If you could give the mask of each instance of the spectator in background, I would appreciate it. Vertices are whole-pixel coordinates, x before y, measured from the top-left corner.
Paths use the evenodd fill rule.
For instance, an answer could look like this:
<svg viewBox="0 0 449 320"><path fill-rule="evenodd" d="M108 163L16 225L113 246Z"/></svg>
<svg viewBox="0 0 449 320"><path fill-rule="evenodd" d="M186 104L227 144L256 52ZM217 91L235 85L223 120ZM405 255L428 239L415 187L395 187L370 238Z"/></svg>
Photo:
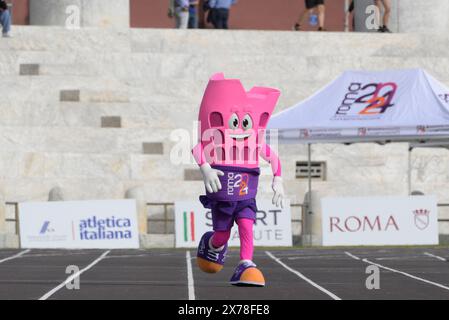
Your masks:
<svg viewBox="0 0 449 320"><path fill-rule="evenodd" d="M301 26L307 16L308 15L312 14L315 9L319 10L318 11L318 20L319 26L318 31L325 31L324 27L325 19L325 5L324 0L305 0L305 4L306 8L301 14L297 22L294 26L294 30L298 31L301 30Z"/></svg>
<svg viewBox="0 0 449 320"><path fill-rule="evenodd" d="M175 17L175 24L176 28L181 29L186 29L188 28L189 16L189 0L169 0L169 7L168 16L171 18Z"/></svg>
<svg viewBox="0 0 449 320"><path fill-rule="evenodd" d="M191 29L197 29L198 27L198 10L199 0L189 0L189 13L188 28Z"/></svg>
<svg viewBox="0 0 449 320"><path fill-rule="evenodd" d="M388 26L390 16L391 12L391 0L376 0L376 5L379 9L379 14L381 11L381 4L383 5L384 9L384 14L382 20L383 21L379 21L379 26L378 32L389 33L391 33L387 26Z"/></svg>
<svg viewBox="0 0 449 320"><path fill-rule="evenodd" d="M354 0L352 0L350 3L346 13L345 24L345 30L346 32L349 31L349 24L351 24L353 31L355 28L355 26L354 15L353 15L355 7L354 6Z"/></svg>
<svg viewBox="0 0 449 320"><path fill-rule="evenodd" d="M11 17L7 4L4 0L0 0L0 23L2 27L2 36L5 37L11 37L10 31L11 27Z"/></svg>
<svg viewBox="0 0 449 320"><path fill-rule="evenodd" d="M231 6L235 4L237 0L209 0L209 4L211 12L209 13L211 16L211 21L215 29L228 29L229 14Z"/></svg>

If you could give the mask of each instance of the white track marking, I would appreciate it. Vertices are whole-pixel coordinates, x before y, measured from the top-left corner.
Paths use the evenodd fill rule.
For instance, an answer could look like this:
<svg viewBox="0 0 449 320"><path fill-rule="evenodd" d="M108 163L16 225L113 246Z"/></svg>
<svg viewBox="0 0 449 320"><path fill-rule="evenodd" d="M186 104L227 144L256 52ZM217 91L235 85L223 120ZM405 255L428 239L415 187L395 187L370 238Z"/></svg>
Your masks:
<svg viewBox="0 0 449 320"><path fill-rule="evenodd" d="M291 268L274 256L271 252L267 251L266 250L266 254L271 258L282 266L289 271L293 273L314 287L331 297L332 299L337 300L341 300L341 298L340 298L331 292L324 288L319 285L303 275L303 274L298 271Z"/></svg>
<svg viewBox="0 0 449 320"><path fill-rule="evenodd" d="M427 252L424 252L424 255L437 259L441 261L445 261L446 263L447 259L444 258Z"/></svg>
<svg viewBox="0 0 449 320"><path fill-rule="evenodd" d="M109 254L111 250L107 250L109 251L106 251L99 257L86 267L78 272L68 277L66 280L56 287L48 292L40 298L38 299L41 300L46 300L49 298L58 291L72 281L80 276L81 274L90 269L99 262L105 258L107 254Z"/></svg>
<svg viewBox="0 0 449 320"><path fill-rule="evenodd" d="M1 263L15 259L20 257L29 252L30 252L30 249L28 249L23 251L22 251L14 255L0 260L0 264Z"/></svg>
<svg viewBox="0 0 449 320"><path fill-rule="evenodd" d="M195 300L194 283L192 268L191 256L190 251L186 251L186 260L187 266L188 286L188 299L191 300Z"/></svg>
<svg viewBox="0 0 449 320"><path fill-rule="evenodd" d="M354 255L349 252L345 252L345 254L352 258L356 260L362 260L360 258Z"/></svg>
<svg viewBox="0 0 449 320"><path fill-rule="evenodd" d="M380 268L387 270L391 272L400 274L413 279L416 280L435 286L449 291L449 287L443 285L438 283L421 278L405 272L395 269L384 266L370 261L371 260L366 259L362 259L355 256L353 257L358 259L368 264L374 265Z"/></svg>
<svg viewBox="0 0 449 320"><path fill-rule="evenodd" d="M278 254L277 257L280 258L284 258L288 260L305 260L324 259L333 259L338 258L341 256L339 255L312 255L294 256L282 256Z"/></svg>

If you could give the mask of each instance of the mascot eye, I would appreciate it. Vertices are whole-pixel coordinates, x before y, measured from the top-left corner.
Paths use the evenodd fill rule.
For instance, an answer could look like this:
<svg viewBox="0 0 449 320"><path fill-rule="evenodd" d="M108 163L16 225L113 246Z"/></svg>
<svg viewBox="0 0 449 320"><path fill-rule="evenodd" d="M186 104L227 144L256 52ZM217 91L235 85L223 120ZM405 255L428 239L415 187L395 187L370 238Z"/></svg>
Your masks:
<svg viewBox="0 0 449 320"><path fill-rule="evenodd" d="M239 120L238 116L234 113L235 114L232 114L229 120L229 128L234 130L238 128L239 124Z"/></svg>
<svg viewBox="0 0 449 320"><path fill-rule="evenodd" d="M251 129L253 128L253 124L252 119L248 113L243 119L242 124L243 129L246 130Z"/></svg>

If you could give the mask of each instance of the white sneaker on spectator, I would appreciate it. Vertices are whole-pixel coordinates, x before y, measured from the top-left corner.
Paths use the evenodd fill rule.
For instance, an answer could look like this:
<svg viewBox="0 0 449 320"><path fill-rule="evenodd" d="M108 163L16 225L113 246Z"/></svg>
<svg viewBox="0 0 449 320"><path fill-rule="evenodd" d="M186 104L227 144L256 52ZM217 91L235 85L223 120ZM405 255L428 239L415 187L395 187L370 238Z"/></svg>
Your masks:
<svg viewBox="0 0 449 320"><path fill-rule="evenodd" d="M11 33L4 33L1 35L5 38L12 38L12 37Z"/></svg>

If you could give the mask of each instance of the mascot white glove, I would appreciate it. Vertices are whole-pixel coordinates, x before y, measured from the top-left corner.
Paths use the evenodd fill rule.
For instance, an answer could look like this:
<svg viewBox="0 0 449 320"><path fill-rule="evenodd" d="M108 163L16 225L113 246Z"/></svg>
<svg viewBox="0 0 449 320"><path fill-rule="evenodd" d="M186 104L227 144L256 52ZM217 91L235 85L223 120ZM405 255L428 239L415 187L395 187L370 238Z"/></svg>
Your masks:
<svg viewBox="0 0 449 320"><path fill-rule="evenodd" d="M224 174L222 171L211 168L210 164L206 163L200 166L200 170L203 176L203 180L207 191L211 193L217 192L222 189L222 186L219 179L219 176L224 176Z"/></svg>
<svg viewBox="0 0 449 320"><path fill-rule="evenodd" d="M283 208L283 200L285 195L283 186L282 179L280 176L275 176L273 180L272 187L274 194L272 201L273 204L276 204L277 207L279 207Z"/></svg>

